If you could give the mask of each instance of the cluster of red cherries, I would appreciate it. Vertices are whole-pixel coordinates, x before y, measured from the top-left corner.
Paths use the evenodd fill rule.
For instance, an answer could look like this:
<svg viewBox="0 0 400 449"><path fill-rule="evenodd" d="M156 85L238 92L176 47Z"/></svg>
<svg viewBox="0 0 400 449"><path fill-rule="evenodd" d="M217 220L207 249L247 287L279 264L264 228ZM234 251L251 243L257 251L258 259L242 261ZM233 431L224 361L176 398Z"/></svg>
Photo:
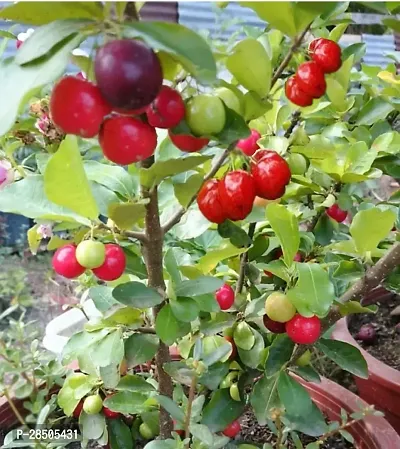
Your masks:
<svg viewBox="0 0 400 449"><path fill-rule="evenodd" d="M337 43L331 40L323 38L313 39L309 46L309 52L312 60L301 64L298 68L295 75L289 78L285 86L285 92L288 99L293 103L301 107L311 106L313 100L321 97L326 93L326 87L325 74L335 73L340 68L342 63L341 58L341 48Z"/></svg>
<svg viewBox="0 0 400 449"><path fill-rule="evenodd" d="M92 138L99 135L99 142L105 157L112 162L122 165L127 165L141 161L153 155L157 145L157 134L155 128L169 129L170 138L180 150L189 152L201 150L210 140L183 134L174 135L171 130L185 118L185 104L179 92L163 83L162 69L158 58L151 48L139 41L123 39L109 42L99 49L95 56L94 69L96 84L78 76L66 76L55 85L50 100L50 113L52 121L62 132L88 138Z"/></svg>
<svg viewBox="0 0 400 449"><path fill-rule="evenodd" d="M78 277L84 273L89 268L97 278L104 281L112 281L121 277L125 270L126 266L126 257L124 252L120 246L116 244L104 244L100 242L84 241L77 246L73 244L67 244L57 249L53 256L52 263L54 269L56 273L66 278L71 279Z"/></svg>
<svg viewBox="0 0 400 449"><path fill-rule="evenodd" d="M222 179L211 179L204 184L197 198L199 208L203 215L211 222L219 224L228 219L234 221L243 220L251 213L256 196L268 200L274 200L284 196L286 185L290 182L291 174L288 163L275 151L255 148L253 154L250 149L257 145L254 130L250 137L239 142L237 146L245 148L246 154L252 153L253 157L250 164L251 172L240 170L229 171Z"/></svg>

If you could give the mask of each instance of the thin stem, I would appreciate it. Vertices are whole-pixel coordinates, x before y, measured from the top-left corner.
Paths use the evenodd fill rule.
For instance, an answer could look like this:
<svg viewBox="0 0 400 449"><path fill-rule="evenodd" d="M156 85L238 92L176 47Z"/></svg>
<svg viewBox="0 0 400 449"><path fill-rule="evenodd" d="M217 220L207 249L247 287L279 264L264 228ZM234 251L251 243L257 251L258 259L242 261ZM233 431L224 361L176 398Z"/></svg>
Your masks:
<svg viewBox="0 0 400 449"><path fill-rule="evenodd" d="M277 449L281 449L282 442L283 438L283 433L282 424L279 414L276 418L275 422L275 426L276 426L278 432L277 436L276 447Z"/></svg>
<svg viewBox="0 0 400 449"><path fill-rule="evenodd" d="M4 390L4 395L6 398L14 414L23 427L28 428L29 428L26 423L24 419L15 405L7 389Z"/></svg>
<svg viewBox="0 0 400 449"><path fill-rule="evenodd" d="M236 294L240 294L242 292L244 284L245 278L246 268L248 260L248 251L247 251L241 255L240 264L239 279L236 288ZM249 228L248 235L250 239L252 239L254 235L256 227L256 223L250 223Z"/></svg>
<svg viewBox="0 0 400 449"><path fill-rule="evenodd" d="M301 115L300 111L295 111L292 115L292 117L291 122L289 127L286 131L284 135L285 138L289 138L291 135L294 129L300 120Z"/></svg>
<svg viewBox="0 0 400 449"><path fill-rule="evenodd" d="M193 401L194 401L197 383L198 379L197 380L197 376L194 376L191 383L189 393L188 402L185 420L184 426L185 434L185 438L189 438L190 434L190 429L189 431L191 417Z"/></svg>
<svg viewBox="0 0 400 449"><path fill-rule="evenodd" d="M148 327L142 327L135 330L135 331L140 333L149 334L156 334L156 332L154 328Z"/></svg>

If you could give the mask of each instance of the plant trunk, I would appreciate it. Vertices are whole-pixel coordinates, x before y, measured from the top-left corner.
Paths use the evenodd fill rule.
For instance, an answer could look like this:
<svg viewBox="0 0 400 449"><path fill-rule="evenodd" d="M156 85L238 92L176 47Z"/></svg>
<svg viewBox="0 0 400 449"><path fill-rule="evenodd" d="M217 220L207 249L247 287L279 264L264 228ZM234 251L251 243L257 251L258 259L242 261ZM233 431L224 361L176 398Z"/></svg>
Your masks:
<svg viewBox="0 0 400 449"><path fill-rule="evenodd" d="M157 186L150 191L144 188L142 192L143 196L151 201L146 206L145 229L147 240L143 245L143 249L144 257L148 274L148 286L156 289L165 291L165 284L163 274L163 234L160 223L160 218L158 204L158 199ZM168 346L160 341L159 347L155 358L157 375L159 386L159 394L172 398L173 389L172 378L163 370L163 365L171 360ZM160 437L163 439L170 438L172 430L172 422L170 416L166 410L161 407L160 414ZM148 168L153 164L155 159L151 158L143 162L143 167ZM155 319L164 304L164 302L153 309Z"/></svg>

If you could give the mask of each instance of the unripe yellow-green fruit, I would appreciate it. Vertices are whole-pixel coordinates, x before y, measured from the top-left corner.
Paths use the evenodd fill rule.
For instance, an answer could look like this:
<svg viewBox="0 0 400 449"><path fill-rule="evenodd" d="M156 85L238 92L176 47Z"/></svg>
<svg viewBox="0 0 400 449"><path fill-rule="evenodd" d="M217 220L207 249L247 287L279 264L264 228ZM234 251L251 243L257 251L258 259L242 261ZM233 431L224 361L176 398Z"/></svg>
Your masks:
<svg viewBox="0 0 400 449"><path fill-rule="evenodd" d="M311 360L311 354L310 350L306 350L295 362L296 365L302 367L309 365Z"/></svg>
<svg viewBox="0 0 400 449"><path fill-rule="evenodd" d="M230 390L230 395L232 399L236 401L240 401L240 395L237 383L235 383L231 385Z"/></svg>
<svg viewBox="0 0 400 449"><path fill-rule="evenodd" d="M227 107L233 110L239 114L241 114L242 113L241 108L241 104L239 99L232 90L229 89L225 87L221 87L216 89L215 90L216 95L224 102Z"/></svg>
<svg viewBox="0 0 400 449"><path fill-rule="evenodd" d="M281 292L273 292L266 300L265 305L265 309L266 313L270 319L277 322L284 323L292 319L296 313L296 309L285 294Z"/></svg>
<svg viewBox="0 0 400 449"><path fill-rule="evenodd" d="M103 406L103 402L99 394L95 394L97 395L92 395L87 397L84 402L83 406L83 410L84 410L86 414L92 415L93 414L97 414L102 410Z"/></svg>
<svg viewBox="0 0 400 449"><path fill-rule="evenodd" d="M84 267L90 269L98 268L104 263L105 259L105 247L103 243L98 241L89 240L85 240L80 243L77 247L76 252L76 258L79 264Z"/></svg>

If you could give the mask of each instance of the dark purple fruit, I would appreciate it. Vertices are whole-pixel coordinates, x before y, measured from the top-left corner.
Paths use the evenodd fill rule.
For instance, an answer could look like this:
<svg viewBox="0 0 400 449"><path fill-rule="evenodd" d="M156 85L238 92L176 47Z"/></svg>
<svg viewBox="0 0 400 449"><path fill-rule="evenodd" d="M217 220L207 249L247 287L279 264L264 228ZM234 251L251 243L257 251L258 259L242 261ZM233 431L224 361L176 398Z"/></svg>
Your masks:
<svg viewBox="0 0 400 449"><path fill-rule="evenodd" d="M160 63L156 55L150 47L140 41L124 39L125 40L115 40L106 44L98 50L95 59L95 75L98 87L106 100L114 107L128 109L138 109L149 105L157 96L162 86L163 76Z"/></svg>
<svg viewBox="0 0 400 449"><path fill-rule="evenodd" d="M356 335L356 339L360 340L365 343L368 344L373 344L376 338L376 331L373 325L371 324L366 324L362 326L361 327Z"/></svg>

